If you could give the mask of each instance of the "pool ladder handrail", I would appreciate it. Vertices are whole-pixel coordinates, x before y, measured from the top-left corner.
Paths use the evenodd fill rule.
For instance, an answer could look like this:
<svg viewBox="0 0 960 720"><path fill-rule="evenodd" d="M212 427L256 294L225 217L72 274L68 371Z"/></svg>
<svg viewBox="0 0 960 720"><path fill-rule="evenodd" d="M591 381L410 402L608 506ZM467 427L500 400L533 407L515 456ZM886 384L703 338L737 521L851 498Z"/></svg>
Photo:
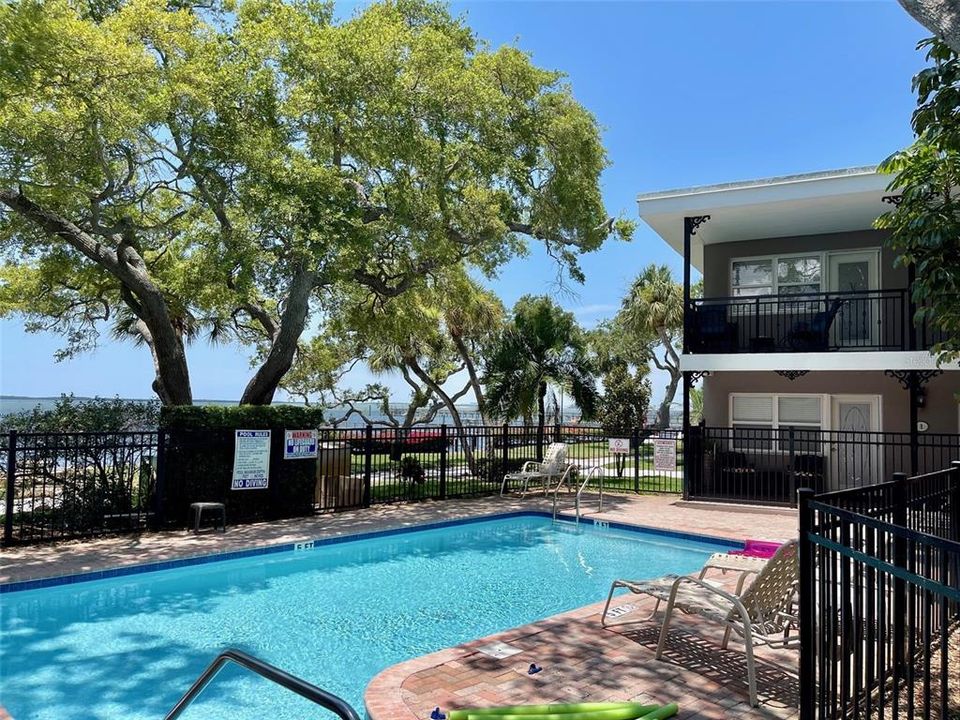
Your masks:
<svg viewBox="0 0 960 720"><path fill-rule="evenodd" d="M222 651L197 679L169 713L165 716L165 720L174 720L179 717L228 662L232 662L268 680L285 688L330 711L343 720L360 720L358 713L343 699L290 674L243 651L231 648Z"/></svg>
<svg viewBox="0 0 960 720"><path fill-rule="evenodd" d="M579 524L580 516L580 499L583 492L586 488L591 478L594 474L599 473L600 478L599 491L599 499L598 512L602 512L603 508L603 481L605 474L602 467L598 466L593 466L588 468L580 485L575 496L575 505L576 523ZM553 501L553 518L556 519L559 490L564 483L562 478L554 490ZM566 478L567 473L565 472L563 477ZM569 472L572 465L566 470Z"/></svg>

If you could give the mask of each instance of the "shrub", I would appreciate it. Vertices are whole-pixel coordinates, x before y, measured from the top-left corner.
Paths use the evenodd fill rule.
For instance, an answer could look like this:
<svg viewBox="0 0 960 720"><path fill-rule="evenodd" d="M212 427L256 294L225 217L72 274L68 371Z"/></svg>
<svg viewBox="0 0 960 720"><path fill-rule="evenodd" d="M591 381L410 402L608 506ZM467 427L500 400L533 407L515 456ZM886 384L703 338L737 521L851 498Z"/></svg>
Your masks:
<svg viewBox="0 0 960 720"><path fill-rule="evenodd" d="M116 432L152 430L157 427L159 419L159 402L151 400L130 400L118 398L106 398L78 399L72 395L62 395L51 408L43 408L39 405L32 409L9 414L0 418L0 426L4 431L15 430L19 432Z"/></svg>
<svg viewBox="0 0 960 720"><path fill-rule="evenodd" d="M278 404L274 406L195 406L162 408L161 427L166 431L165 480L162 492L163 512L167 523L182 526L190 524L189 507L192 502L213 501L226 503L228 523L249 522L307 515L314 512L316 462L308 459L283 460L284 430L316 428L322 420L322 410ZM235 442L235 432L239 429L271 429L269 480L267 489L231 490Z"/></svg>

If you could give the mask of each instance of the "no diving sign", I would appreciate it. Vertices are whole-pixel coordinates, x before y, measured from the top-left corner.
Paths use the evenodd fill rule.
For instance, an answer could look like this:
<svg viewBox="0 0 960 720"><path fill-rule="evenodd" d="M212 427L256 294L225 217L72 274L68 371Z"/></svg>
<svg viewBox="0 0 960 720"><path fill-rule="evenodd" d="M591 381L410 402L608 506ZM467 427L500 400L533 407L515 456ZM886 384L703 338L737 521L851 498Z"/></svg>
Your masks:
<svg viewBox="0 0 960 720"><path fill-rule="evenodd" d="M609 452L616 454L629 454L631 441L630 438L609 438Z"/></svg>

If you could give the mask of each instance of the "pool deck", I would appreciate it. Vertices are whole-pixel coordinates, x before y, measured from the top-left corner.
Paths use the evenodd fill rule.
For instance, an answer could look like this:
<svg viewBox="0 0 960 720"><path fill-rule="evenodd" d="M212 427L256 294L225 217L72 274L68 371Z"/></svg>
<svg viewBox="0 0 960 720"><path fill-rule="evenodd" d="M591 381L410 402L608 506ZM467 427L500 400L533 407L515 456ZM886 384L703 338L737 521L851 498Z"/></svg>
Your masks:
<svg viewBox="0 0 960 720"><path fill-rule="evenodd" d="M482 705L635 699L681 703L681 718L792 718L796 716L796 653L762 650L758 654L758 678L762 707L752 710L747 703L743 654L735 641L727 652L720 649L717 627L683 615L673 626L664 661L653 660L657 631L656 623L635 624L616 631L599 628L600 603L392 666L376 677L367 689L366 704L372 720L408 720L428 718L432 709ZM453 520L527 510L550 511L553 503L541 497L529 496L523 499L494 497L380 506L330 515L229 527L226 533L163 532L30 547L16 547L0 551L0 583L61 576L127 566ZM638 496L608 495L598 516L596 495L584 498L584 517L738 540L749 538L783 540L797 536L796 513L786 510L684 502L675 496ZM476 650L493 641L506 642L522 651L499 661ZM560 511L570 515L573 506L571 497L561 496ZM525 672L532 661L545 669L532 677ZM643 600L625 600L639 606L638 616L644 614ZM0 720L9 718L0 707Z"/></svg>

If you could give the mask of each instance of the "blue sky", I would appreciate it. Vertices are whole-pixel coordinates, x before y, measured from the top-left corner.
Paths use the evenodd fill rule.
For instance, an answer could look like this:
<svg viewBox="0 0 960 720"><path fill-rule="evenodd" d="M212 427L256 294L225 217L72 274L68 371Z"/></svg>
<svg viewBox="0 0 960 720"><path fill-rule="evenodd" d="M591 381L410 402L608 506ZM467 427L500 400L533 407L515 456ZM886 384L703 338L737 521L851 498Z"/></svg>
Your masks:
<svg viewBox="0 0 960 720"><path fill-rule="evenodd" d="M577 99L592 111L602 124L612 165L603 176L604 197L610 211L636 217L635 195L644 191L877 163L910 140L911 78L923 65L923 56L913 48L926 32L893 2L471 2L454 4L479 36L494 45L515 44L532 54L536 64L566 72ZM5 394L48 395L68 393L148 397L153 368L146 350L105 340L96 353L58 364L52 360L60 338L44 334L25 334L19 319L0 320L0 391ZM679 277L681 259L641 223L633 243L610 243L582 260L587 282L556 298L588 326L612 314L632 277L648 262L666 262ZM237 399L250 375L248 355L240 348L197 344L189 352L195 398ZM509 307L523 293L552 293L556 269L535 247L529 256L510 263L491 285ZM655 397L662 395L662 379L654 375ZM352 381L360 386L370 378L358 373ZM405 400L401 382L396 383L399 401Z"/></svg>

